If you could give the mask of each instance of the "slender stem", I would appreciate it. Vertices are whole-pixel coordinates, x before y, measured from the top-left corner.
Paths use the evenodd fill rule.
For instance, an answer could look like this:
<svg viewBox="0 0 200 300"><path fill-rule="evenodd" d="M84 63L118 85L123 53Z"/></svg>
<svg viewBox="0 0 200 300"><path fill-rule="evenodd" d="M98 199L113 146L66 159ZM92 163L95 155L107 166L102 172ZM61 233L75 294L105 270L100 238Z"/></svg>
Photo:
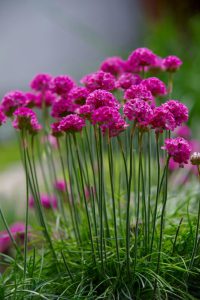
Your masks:
<svg viewBox="0 0 200 300"><path fill-rule="evenodd" d="M156 195L155 206L153 216L152 233L151 243L150 250L150 260L151 258L153 247L154 239L156 226L157 212L158 207L158 203L160 191L160 164L159 147L159 134L156 134L156 147L157 165L157 190Z"/></svg>
<svg viewBox="0 0 200 300"><path fill-rule="evenodd" d="M115 237L116 253L117 259L119 264L120 259L119 258L119 248L118 241L117 226L116 215L115 200L116 202L115 197L114 189L113 178L114 174L113 169L113 165L112 148L112 140L110 140L107 145L108 147L108 156L109 166L110 182L111 186L112 202L113 213L114 229Z"/></svg>
<svg viewBox="0 0 200 300"><path fill-rule="evenodd" d="M126 253L127 269L129 275L130 273L130 204L131 192L132 174L132 170L133 148L133 138L135 131L136 125L135 121L134 123L131 131L130 142L130 151L129 158L130 162L129 173L128 185L127 198L126 217Z"/></svg>
<svg viewBox="0 0 200 300"><path fill-rule="evenodd" d="M148 226L147 224L148 228L148 246L149 248L150 238L150 224L151 208L151 134L152 133L148 132L148 209L147 220Z"/></svg>
<svg viewBox="0 0 200 300"><path fill-rule="evenodd" d="M85 207L87 219L89 231L90 238L91 244L91 248L93 256L93 259L96 266L96 260L94 246L93 240L92 231L90 220L89 211L88 209L86 195L85 197L84 184L83 175L81 163L80 156L77 143L75 134L73 134L73 138L75 147L75 151L77 156L79 168L81 181L82 190L83 196Z"/></svg>
<svg viewBox="0 0 200 300"><path fill-rule="evenodd" d="M182 217L179 222L176 232L174 241L172 249L172 257L175 251L176 244L178 236L180 229L181 223L182 225L183 218L184 217Z"/></svg>
<svg viewBox="0 0 200 300"><path fill-rule="evenodd" d="M192 252L192 254L189 266L189 270L192 269L194 262L197 250L198 241L199 237L200 221L200 200L199 198L198 204L198 208L197 221L195 237L194 244ZM198 175L200 181L200 165L197 165Z"/></svg>
<svg viewBox="0 0 200 300"><path fill-rule="evenodd" d="M159 242L158 253L157 265L156 274L159 275L160 271L160 266L161 256L162 246L163 238L164 222L165 212L167 200L168 184L168 168L170 156L167 157L166 168L165 185L164 189L163 198L163 204L161 214L160 232ZM154 296L157 288L157 280L155 280L154 291Z"/></svg>

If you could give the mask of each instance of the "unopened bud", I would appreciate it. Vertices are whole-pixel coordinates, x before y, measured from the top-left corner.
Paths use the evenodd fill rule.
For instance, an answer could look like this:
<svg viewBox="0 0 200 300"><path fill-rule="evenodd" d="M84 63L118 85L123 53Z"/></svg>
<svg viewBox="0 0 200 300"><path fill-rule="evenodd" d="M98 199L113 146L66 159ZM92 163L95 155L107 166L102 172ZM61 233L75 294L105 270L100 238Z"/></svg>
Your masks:
<svg viewBox="0 0 200 300"><path fill-rule="evenodd" d="M200 165L200 152L195 152L191 155L190 160L192 165Z"/></svg>

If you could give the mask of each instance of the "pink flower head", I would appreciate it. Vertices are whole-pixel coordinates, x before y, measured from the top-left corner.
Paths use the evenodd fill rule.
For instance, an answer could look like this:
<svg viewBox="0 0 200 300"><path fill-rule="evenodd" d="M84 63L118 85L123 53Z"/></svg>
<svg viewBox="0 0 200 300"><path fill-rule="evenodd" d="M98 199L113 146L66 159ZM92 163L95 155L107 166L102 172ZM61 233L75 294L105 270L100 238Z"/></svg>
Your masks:
<svg viewBox="0 0 200 300"><path fill-rule="evenodd" d="M10 227L10 231L12 234L14 238L19 238L23 240L24 239L25 229L25 224L21 222L19 222L12 224ZM30 230L30 227L29 228Z"/></svg>
<svg viewBox="0 0 200 300"><path fill-rule="evenodd" d="M142 80L140 76L136 74L128 73L123 73L119 78L116 84L116 87L119 88L125 89L125 90L129 88L133 85L135 85L139 84Z"/></svg>
<svg viewBox="0 0 200 300"><path fill-rule="evenodd" d="M152 51L147 48L138 48L132 52L128 58L128 62L130 66L133 70L138 67L152 66L155 65L156 60L156 56Z"/></svg>
<svg viewBox="0 0 200 300"><path fill-rule="evenodd" d="M34 93L30 92L26 92L25 94L26 98L25 106L29 108L32 108L36 106L37 99L38 95Z"/></svg>
<svg viewBox="0 0 200 300"><path fill-rule="evenodd" d="M5 253L9 250L11 243L11 241L9 235L7 231L1 231L0 234L0 253Z"/></svg>
<svg viewBox="0 0 200 300"><path fill-rule="evenodd" d="M50 84L50 82L52 78L52 76L48 74L39 74L37 75L33 78L33 79L30 84L30 86L33 90L41 92L45 92L45 91L49 90Z"/></svg>
<svg viewBox="0 0 200 300"><path fill-rule="evenodd" d="M61 192L65 192L67 187L66 186L65 181L63 180L57 180L54 184L55 189Z"/></svg>
<svg viewBox="0 0 200 300"><path fill-rule="evenodd" d="M104 72L100 70L101 71L94 72L96 73L89 74L82 78L81 83L83 83L90 92L100 89L104 90L111 91L115 89L115 78L112 74Z"/></svg>
<svg viewBox="0 0 200 300"><path fill-rule="evenodd" d="M182 137L186 139L192 138L191 137L191 132L190 128L186 125L182 125L182 126L177 127L174 132L175 135L178 136Z"/></svg>
<svg viewBox="0 0 200 300"><path fill-rule="evenodd" d="M68 133L73 133L77 132L82 131L82 128L85 127L85 120L79 116L75 114L71 114L61 119L59 127L60 130L65 132Z"/></svg>
<svg viewBox="0 0 200 300"><path fill-rule="evenodd" d="M151 78L144 79L141 83L141 85L145 86L152 94L152 95L156 97L159 96L165 96L167 93L167 89L165 85L161 80L156 77L149 77Z"/></svg>
<svg viewBox="0 0 200 300"><path fill-rule="evenodd" d="M151 92L144 86L141 84L137 84L139 85L133 85L128 89L125 91L124 98L127 100L136 98L140 98L142 100L146 101L151 102L153 101L153 97Z"/></svg>
<svg viewBox="0 0 200 300"><path fill-rule="evenodd" d="M191 149L191 147L187 140L183 139L185 138L178 137L176 138L170 138L165 140L165 146L162 148L168 152L169 156L171 156L175 162L179 163L179 167L183 167L184 164L187 164L190 157Z"/></svg>
<svg viewBox="0 0 200 300"><path fill-rule="evenodd" d="M106 124L111 122L112 121L117 121L121 115L120 114L116 108L107 106L103 106L93 111L91 118L93 124Z"/></svg>
<svg viewBox="0 0 200 300"><path fill-rule="evenodd" d="M114 107L117 109L121 108L120 107L120 105L118 101L113 95L113 94L107 91L103 90L95 90L94 92L90 93L86 100L86 104L91 106L92 109L96 109L103 106L107 106Z"/></svg>
<svg viewBox="0 0 200 300"><path fill-rule="evenodd" d="M135 120L138 124L139 126L143 127L147 127L149 124L151 120L153 115L153 111L150 105L145 101L138 98L137 98L129 100L127 103L125 103L123 110L125 116L130 120Z"/></svg>
<svg viewBox="0 0 200 300"><path fill-rule="evenodd" d="M75 84L74 82L69 76L65 75L59 75L51 80L50 88L52 92L60 96L67 96L69 92L73 87Z"/></svg>
<svg viewBox="0 0 200 300"><path fill-rule="evenodd" d="M90 119L92 111L91 106L86 104L84 105L83 105L78 108L77 108L75 112L82 117L86 119Z"/></svg>
<svg viewBox="0 0 200 300"><path fill-rule="evenodd" d="M173 114L176 124L176 126L180 126L182 123L187 122L189 113L188 110L188 108L183 104L177 100L170 100L163 104L163 106L167 109Z"/></svg>
<svg viewBox="0 0 200 300"><path fill-rule="evenodd" d="M0 110L0 126L4 123L6 122L6 118L5 114L1 111L1 108Z"/></svg>
<svg viewBox="0 0 200 300"><path fill-rule="evenodd" d="M56 122L52 124L51 125L51 132L52 136L56 137L57 138L62 136L63 134L63 133L59 126L60 126L60 122Z"/></svg>
<svg viewBox="0 0 200 300"><path fill-rule="evenodd" d="M68 95L68 97L72 102L73 103L78 105L82 105L85 104L87 96L88 96L89 92L85 87L74 86L76 87L72 88Z"/></svg>
<svg viewBox="0 0 200 300"><path fill-rule="evenodd" d="M54 196L47 195L43 194L42 196L41 194L40 200L41 204L44 208L49 209L51 208L56 209L57 207L57 198ZM35 200L33 196L32 195L29 199L29 205L32 209L35 205Z"/></svg>
<svg viewBox="0 0 200 300"><path fill-rule="evenodd" d="M55 118L60 118L70 114L74 112L79 107L78 105L73 103L71 99L68 98L70 97L64 98L66 97L61 97L63 98L56 99L52 106L51 116Z"/></svg>
<svg viewBox="0 0 200 300"><path fill-rule="evenodd" d="M25 130L29 131L30 134L36 134L40 129L41 131L41 126L38 122L36 114L30 108L24 107L19 107L14 113L15 119L12 124L13 124L13 127L20 130Z"/></svg>
<svg viewBox="0 0 200 300"><path fill-rule="evenodd" d="M164 129L165 130L174 130L176 126L176 123L173 114L163 105L160 106L155 108L153 112L153 116L151 120L151 122L152 128L153 128L158 132L162 133Z"/></svg>
<svg viewBox="0 0 200 300"><path fill-rule="evenodd" d="M118 118L115 118L115 120L110 120L110 122L105 123L101 125L100 126L101 129L103 133L104 134L108 133L109 135L109 137L113 137L117 136L122 132L129 126L125 121L119 113Z"/></svg>
<svg viewBox="0 0 200 300"><path fill-rule="evenodd" d="M148 70L155 72L159 71L163 71L164 70L163 63L163 59L161 57L157 56L156 57L154 64L153 64L147 68L150 69Z"/></svg>
<svg viewBox="0 0 200 300"><path fill-rule="evenodd" d="M101 70L105 72L109 73L115 76L119 75L120 74L124 71L124 66L125 62L121 57L115 56L113 57L109 57L103 61L100 67Z"/></svg>
<svg viewBox="0 0 200 300"><path fill-rule="evenodd" d="M170 72L174 72L178 70L182 64L182 61L176 56L171 56L173 55L169 56L163 59L163 66L166 71Z"/></svg>
<svg viewBox="0 0 200 300"><path fill-rule="evenodd" d="M25 105L26 101L26 97L24 92L18 91L12 91L8 93L3 97L1 104L1 109L4 113L6 116L10 117L12 116L14 111L19 107Z"/></svg>
<svg viewBox="0 0 200 300"><path fill-rule="evenodd" d="M50 91L45 91L47 92L39 93L37 96L35 100L35 106L39 108L43 108L43 106L48 107L52 106L52 105L56 99L55 95Z"/></svg>

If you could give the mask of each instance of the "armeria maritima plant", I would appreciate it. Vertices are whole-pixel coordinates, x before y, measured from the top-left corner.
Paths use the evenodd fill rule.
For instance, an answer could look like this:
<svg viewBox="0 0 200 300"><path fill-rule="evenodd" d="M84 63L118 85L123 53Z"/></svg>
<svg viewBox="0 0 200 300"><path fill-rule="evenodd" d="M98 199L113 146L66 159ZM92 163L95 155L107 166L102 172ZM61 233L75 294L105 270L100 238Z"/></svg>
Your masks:
<svg viewBox="0 0 200 300"><path fill-rule="evenodd" d="M188 107L176 99L171 99L172 89L172 77L182 64L178 57L172 56L162 59L147 48L138 48L131 53L127 60L117 57L107 58L96 72L84 76L79 86L69 75L52 76L48 74L37 74L30 83L30 92L13 91L5 95L1 103L0 110L1 124L10 118L20 140L22 160L26 176L26 211L23 247L14 238L1 209L3 221L9 233L7 239L15 244L17 258L21 267L16 283L11 275L6 282L5 297L13 297L23 290L26 299L32 295L46 299L144 299L149 296L153 299L167 299L163 297L182 297L187 291L184 279L187 272L194 270L198 246L196 241L192 252L188 252L184 261L180 253L174 254L177 246L179 229L173 229L174 242L167 244L167 234L170 223L167 218L168 190L168 169L170 161L174 161L182 167L189 162L191 147L190 143L182 137L172 138L171 133L188 121ZM32 283L36 273L43 281L53 276L52 286L41 284L41 288ZM152 75L155 70L164 73L169 79L167 83ZM28 227L29 221L33 216L33 209L39 226ZM198 156L192 156L191 161L194 165ZM38 274L36 264L43 264ZM175 271L180 272L178 277L172 276ZM40 109L40 124L37 114ZM169 264L177 266L169 268Z"/></svg>

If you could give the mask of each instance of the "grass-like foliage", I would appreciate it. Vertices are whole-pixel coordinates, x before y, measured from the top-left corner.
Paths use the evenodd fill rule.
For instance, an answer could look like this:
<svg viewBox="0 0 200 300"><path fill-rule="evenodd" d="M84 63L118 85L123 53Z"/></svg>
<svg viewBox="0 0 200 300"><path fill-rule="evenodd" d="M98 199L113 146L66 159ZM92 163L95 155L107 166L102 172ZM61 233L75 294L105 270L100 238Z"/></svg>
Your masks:
<svg viewBox="0 0 200 300"><path fill-rule="evenodd" d="M55 78L45 74L40 74L32 81L31 86L37 93L33 94L16 91L5 96L1 104L2 114L13 118L13 125L19 132L18 136L22 160L26 177L26 201L25 224L23 230L8 226L4 212L0 210L2 221L7 231L0 235L5 245L0 248L2 275L0 283L0 299L198 299L200 292L198 282L200 278L199 259L199 231L200 211L199 186L194 183L181 189L177 186L176 194L169 189L169 163L175 163L181 167L188 163L192 144L182 137L171 138L172 131L188 119L188 111L185 105L176 100L169 99L173 88L173 73L182 65L179 58L171 56L162 61L156 55L146 48L135 49L126 62L119 58L109 59L102 64L102 71L86 76L82 81L86 87L75 87L73 81L67 76L59 76ZM146 77L159 68L168 72L168 87L156 77ZM192 165L197 181L199 173L200 155L196 152L191 158ZM28 107L32 105L41 109L43 128L39 125L36 113ZM156 107L157 98L161 96L168 101ZM57 120L53 124L49 112L52 105L51 114ZM1 115L3 123L6 116Z"/></svg>

